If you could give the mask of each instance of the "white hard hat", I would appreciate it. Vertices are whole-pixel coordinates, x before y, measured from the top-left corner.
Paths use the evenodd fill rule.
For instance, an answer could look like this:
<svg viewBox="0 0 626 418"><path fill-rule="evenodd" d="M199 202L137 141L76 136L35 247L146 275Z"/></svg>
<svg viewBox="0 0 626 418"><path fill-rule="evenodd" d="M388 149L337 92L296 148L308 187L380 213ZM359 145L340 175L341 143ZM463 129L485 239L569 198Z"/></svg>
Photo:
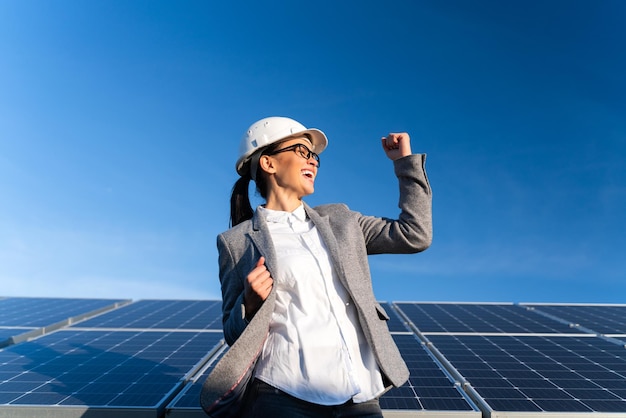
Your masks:
<svg viewBox="0 0 626 418"><path fill-rule="evenodd" d="M328 142L327 138L323 132L315 128L308 129L297 121L286 117L269 117L260 120L251 125L242 138L240 143L239 152L239 157L236 164L236 169L239 175L244 175L244 165L256 151L269 145L297 134L305 134L310 137L314 153L320 154L326 147Z"/></svg>

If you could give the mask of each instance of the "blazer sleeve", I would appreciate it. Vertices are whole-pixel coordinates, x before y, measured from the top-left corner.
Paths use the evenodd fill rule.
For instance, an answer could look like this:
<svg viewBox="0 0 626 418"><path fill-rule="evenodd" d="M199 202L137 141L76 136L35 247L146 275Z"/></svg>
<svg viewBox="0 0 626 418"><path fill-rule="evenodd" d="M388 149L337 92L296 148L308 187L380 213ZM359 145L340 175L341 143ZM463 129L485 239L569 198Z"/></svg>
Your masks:
<svg viewBox="0 0 626 418"><path fill-rule="evenodd" d="M395 253L413 253L422 251L429 247L432 241L432 193L425 169L426 154L414 154L394 161L394 170L399 182L399 203L400 213L398 219L392 219L369 216L359 215L359 223L362 229L368 254Z"/></svg>
<svg viewBox="0 0 626 418"><path fill-rule="evenodd" d="M232 345L243 332L248 323L245 317L245 311L243 297L244 292L243 279L238 269L236 260L232 253L227 240L222 233L217 238L217 244L219 256L219 276L221 284L222 296L223 329L225 339L228 345Z"/></svg>

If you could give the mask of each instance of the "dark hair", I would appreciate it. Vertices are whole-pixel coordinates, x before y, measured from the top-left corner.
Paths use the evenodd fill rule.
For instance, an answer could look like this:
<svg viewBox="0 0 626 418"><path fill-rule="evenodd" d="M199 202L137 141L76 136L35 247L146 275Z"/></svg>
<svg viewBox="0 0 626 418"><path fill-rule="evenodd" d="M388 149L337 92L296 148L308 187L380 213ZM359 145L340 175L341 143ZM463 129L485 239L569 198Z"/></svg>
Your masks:
<svg viewBox="0 0 626 418"><path fill-rule="evenodd" d="M235 183L233 187L230 202L230 226L233 227L253 217L254 212L251 206L249 195L249 184L252 179L250 172L250 160L244 164L244 174ZM257 166L256 181L255 179L256 190L263 199L267 199L267 187L266 178L259 166ZM261 152L261 156L269 154L276 150L283 141L279 141L265 147Z"/></svg>
<svg viewBox="0 0 626 418"><path fill-rule="evenodd" d="M253 214L248 194L249 183L251 179L249 175L246 175L239 178L234 185L232 191L230 202L230 226L232 227L244 221L252 218Z"/></svg>

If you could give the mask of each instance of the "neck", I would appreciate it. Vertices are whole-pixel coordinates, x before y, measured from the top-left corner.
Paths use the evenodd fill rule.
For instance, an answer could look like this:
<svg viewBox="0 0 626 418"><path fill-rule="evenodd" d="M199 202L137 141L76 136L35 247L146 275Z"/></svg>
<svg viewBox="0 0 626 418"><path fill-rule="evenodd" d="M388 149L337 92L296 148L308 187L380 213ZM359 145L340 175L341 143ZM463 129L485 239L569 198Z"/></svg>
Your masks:
<svg viewBox="0 0 626 418"><path fill-rule="evenodd" d="M281 211L292 212L299 207L302 203L302 199L294 196L292 197L283 195L272 194L268 196L265 206L268 209Z"/></svg>

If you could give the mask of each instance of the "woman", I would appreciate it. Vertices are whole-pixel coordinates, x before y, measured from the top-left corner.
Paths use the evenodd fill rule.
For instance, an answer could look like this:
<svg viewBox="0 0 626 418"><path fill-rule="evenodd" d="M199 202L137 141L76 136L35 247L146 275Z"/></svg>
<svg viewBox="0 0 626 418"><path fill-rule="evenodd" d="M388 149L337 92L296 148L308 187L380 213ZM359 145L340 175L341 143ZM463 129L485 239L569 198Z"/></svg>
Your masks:
<svg viewBox="0 0 626 418"><path fill-rule="evenodd" d="M223 298L223 323L225 339L231 347L206 380L201 397L202 405L207 411L238 383L246 372L254 374L244 400L238 400L244 417L383 417L377 399L389 388L402 385L408 378L408 371L387 328L387 314L374 298L367 259L368 254L420 252L431 244L431 190L424 170L425 154L412 155L409 134L392 133L382 139L383 150L393 162L400 187L399 220L366 216L349 210L345 205L334 204L311 208L302 199L312 193L320 165L319 154L327 147L327 138L320 130L307 128L290 118L272 117L255 122L243 137L236 167L241 177L235 185L231 199L231 229L218 236L220 276ZM249 180L254 180L258 191L267 203L253 211L248 198Z"/></svg>

